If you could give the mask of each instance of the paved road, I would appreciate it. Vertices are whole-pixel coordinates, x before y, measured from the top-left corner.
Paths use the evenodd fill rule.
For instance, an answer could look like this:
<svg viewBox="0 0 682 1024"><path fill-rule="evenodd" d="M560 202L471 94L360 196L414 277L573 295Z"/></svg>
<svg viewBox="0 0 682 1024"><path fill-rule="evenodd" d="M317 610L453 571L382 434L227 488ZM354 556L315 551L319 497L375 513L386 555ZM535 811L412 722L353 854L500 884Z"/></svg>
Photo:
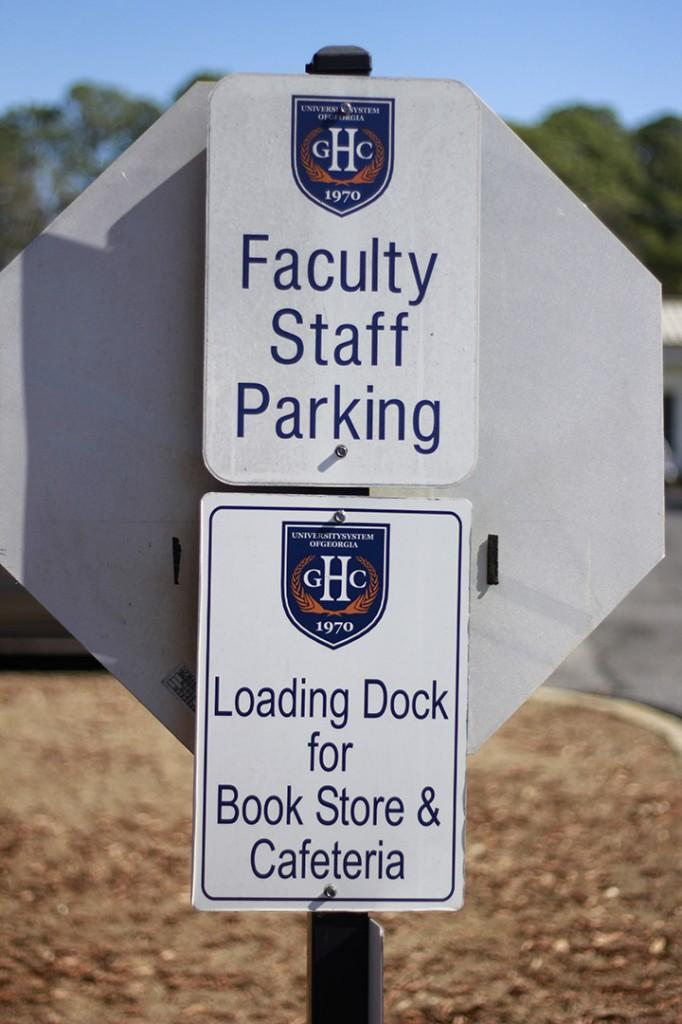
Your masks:
<svg viewBox="0 0 682 1024"><path fill-rule="evenodd" d="M666 557L567 660L548 681L550 685L638 700L682 716L682 495L669 500L666 528Z"/></svg>

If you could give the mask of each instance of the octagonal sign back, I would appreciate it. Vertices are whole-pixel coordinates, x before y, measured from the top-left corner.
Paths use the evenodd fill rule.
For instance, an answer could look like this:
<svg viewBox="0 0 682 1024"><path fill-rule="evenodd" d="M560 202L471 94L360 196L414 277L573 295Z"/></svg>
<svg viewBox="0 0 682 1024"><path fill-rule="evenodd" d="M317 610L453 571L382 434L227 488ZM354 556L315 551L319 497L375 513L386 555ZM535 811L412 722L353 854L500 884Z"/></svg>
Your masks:
<svg viewBox="0 0 682 1024"><path fill-rule="evenodd" d="M208 102L213 85L196 85L0 274L0 479L0 563L188 746L194 739L192 680L196 667L199 498L217 487L202 462L202 394L203 222ZM473 505L468 724L470 750L481 744L596 626L656 563L663 553L662 381L659 285L650 274L485 104L469 92L468 108L481 133L474 174L461 179L462 188L475 190L456 209L480 209L478 393L478 461L457 486L420 491L468 498ZM286 179L310 215L341 226L365 244L363 220L381 207L410 165L394 163L393 176L380 199L340 219L301 195L287 166ZM364 84L330 76L323 91L306 76L276 78L286 131L290 133L293 97L327 91L338 97L360 94ZM499 535L500 586L486 584L485 546L488 534ZM430 214L443 240L459 228L456 213L444 212L433 194ZM447 299L454 311L470 292L470 280L450 285ZM405 202L400 221L408 239L419 230L414 210ZM457 134L457 121L441 119L432 141ZM373 90L380 99L394 94L393 81L376 79ZM365 636L370 644L383 626L379 619ZM323 589L301 585L319 603ZM350 602L368 590L347 588ZM412 83L400 83L407 103ZM230 179L220 184L230 202ZM294 614L307 621L294 599ZM285 227L289 210L279 204Z"/></svg>

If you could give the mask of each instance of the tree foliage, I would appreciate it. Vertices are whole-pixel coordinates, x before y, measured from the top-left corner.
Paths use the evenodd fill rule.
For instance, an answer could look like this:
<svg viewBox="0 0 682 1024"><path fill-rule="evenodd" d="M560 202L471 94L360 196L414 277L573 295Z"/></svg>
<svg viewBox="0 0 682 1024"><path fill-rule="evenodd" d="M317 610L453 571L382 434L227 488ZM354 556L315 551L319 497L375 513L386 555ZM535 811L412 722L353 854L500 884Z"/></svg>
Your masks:
<svg viewBox="0 0 682 1024"><path fill-rule="evenodd" d="M663 282L664 288L669 294L682 294L682 119L670 115L639 128L634 137L639 158L646 171L647 188L639 217L638 226L641 238L642 258L654 274Z"/></svg>
<svg viewBox="0 0 682 1024"><path fill-rule="evenodd" d="M682 294L682 118L668 116L631 131L625 128L609 108L574 106L552 112L539 124L528 126L513 125L515 131L537 154L648 267L661 281L667 294Z"/></svg>
<svg viewBox="0 0 682 1024"><path fill-rule="evenodd" d="M11 108L0 116L0 268L27 245L35 235L103 171L109 163L134 142L161 114L162 108L150 100L131 96L118 89L89 82L80 82L70 88L61 103L50 105L28 105ZM203 75L193 75L177 92L182 93ZM215 78L217 73L209 72L209 78Z"/></svg>
<svg viewBox="0 0 682 1024"><path fill-rule="evenodd" d="M578 105L554 111L537 124L512 126L522 139L662 281L665 292L682 294L682 119L669 115L629 131L609 108ZM0 267L23 248L38 231L160 116L161 108L151 101L129 95L114 88L83 82L70 88L61 104L14 107L0 116ZM207 71L190 76L173 94L176 100L197 80L220 78L220 72Z"/></svg>
<svg viewBox="0 0 682 1024"><path fill-rule="evenodd" d="M619 123L612 111L607 108L589 108L577 106L553 112L539 125L516 129L523 139L552 170L606 223L621 237L629 235L632 221L644 183L645 176L629 134Z"/></svg>
<svg viewBox="0 0 682 1024"><path fill-rule="evenodd" d="M37 160L20 129L8 117L0 119L0 267L4 266L44 225L44 212L37 190L36 180Z"/></svg>
<svg viewBox="0 0 682 1024"><path fill-rule="evenodd" d="M0 132L3 127L19 139L30 166L34 192L40 203L46 221L71 202L104 168L154 122L161 112L159 107L150 101L132 98L115 89L88 83L78 83L70 88L62 104L49 106L32 105L10 109L0 121Z"/></svg>

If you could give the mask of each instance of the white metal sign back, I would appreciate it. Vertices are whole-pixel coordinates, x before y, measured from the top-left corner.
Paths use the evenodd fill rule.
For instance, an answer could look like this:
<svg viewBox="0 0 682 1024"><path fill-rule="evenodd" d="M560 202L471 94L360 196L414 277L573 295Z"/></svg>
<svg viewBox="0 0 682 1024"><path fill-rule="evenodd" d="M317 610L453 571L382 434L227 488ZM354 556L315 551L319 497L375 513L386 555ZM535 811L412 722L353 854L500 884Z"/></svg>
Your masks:
<svg viewBox="0 0 682 1024"><path fill-rule="evenodd" d="M467 88L455 82L261 76L243 75L225 78L212 94L209 132L207 276L204 457L216 478L231 483L333 486L382 484L441 485L458 482L476 461L477 313L479 205L479 107Z"/></svg>
<svg viewBox="0 0 682 1024"><path fill-rule="evenodd" d="M390 501L377 499L213 494L203 500L193 901L201 909L455 909L462 904L470 504L465 501Z"/></svg>
<svg viewBox="0 0 682 1024"><path fill-rule="evenodd" d="M210 84L197 84L0 274L0 480L0 563L188 747L194 742L193 675L196 658L198 503L215 484L202 461L201 440L205 146ZM469 499L477 510L471 543L478 556L471 582L477 593L471 612L469 747L475 750L655 564L663 553L663 497L660 285L482 101L475 99L481 130L481 212L479 441L476 467L449 495ZM353 228L389 199L408 165L397 161L387 190L367 207L341 218L319 207L293 185L302 205L294 219L288 177L282 217L297 225L303 208ZM488 533L500 534L500 586L486 586L485 544ZM463 207L442 221L445 237L461 230ZM417 232L414 210L406 200L396 222ZM404 95L379 79L378 98ZM442 131L459 134L462 121L449 119ZM299 79L290 91L299 95L312 79ZM410 315L425 316L426 298ZM289 368L293 387L299 378L296 363Z"/></svg>

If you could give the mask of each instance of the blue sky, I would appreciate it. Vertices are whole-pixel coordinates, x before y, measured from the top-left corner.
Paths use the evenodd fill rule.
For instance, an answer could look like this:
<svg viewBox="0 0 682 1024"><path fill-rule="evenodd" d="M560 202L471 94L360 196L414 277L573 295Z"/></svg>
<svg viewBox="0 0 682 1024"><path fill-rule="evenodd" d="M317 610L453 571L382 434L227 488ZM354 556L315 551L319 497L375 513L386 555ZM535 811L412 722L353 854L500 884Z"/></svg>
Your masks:
<svg viewBox="0 0 682 1024"><path fill-rule="evenodd" d="M465 82L503 117L529 122L553 107L579 101L612 106L629 126L667 112L682 113L682 0L576 0L561 4L547 0L481 0L477 3L442 0L349 0L335 4L298 0L198 0L192 4L178 0L62 0L32 0L3 14L2 59L0 63L0 111L15 103L57 101L71 82L86 79L111 84L165 103L186 76L201 68L278 73L299 73L318 47L332 43L355 43L371 50L376 76L457 78Z"/></svg>

